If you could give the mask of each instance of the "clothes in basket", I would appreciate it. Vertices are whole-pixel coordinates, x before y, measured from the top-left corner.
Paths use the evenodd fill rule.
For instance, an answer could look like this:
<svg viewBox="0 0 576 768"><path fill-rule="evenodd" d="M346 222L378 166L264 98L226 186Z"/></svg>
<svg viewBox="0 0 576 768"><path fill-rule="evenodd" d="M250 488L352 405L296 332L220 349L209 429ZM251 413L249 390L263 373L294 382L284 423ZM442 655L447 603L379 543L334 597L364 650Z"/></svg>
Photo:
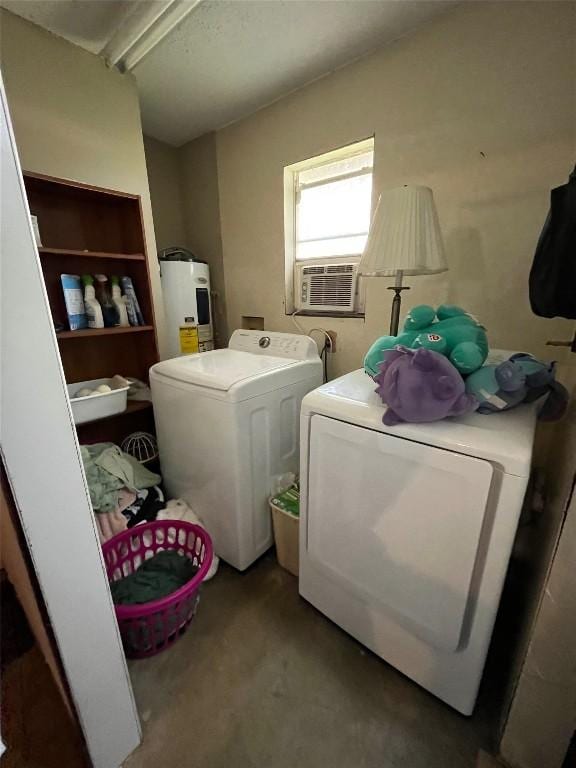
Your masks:
<svg viewBox="0 0 576 768"><path fill-rule="evenodd" d="M171 595L192 579L198 571L198 567L193 564L190 559L172 550L165 550L158 553L143 563L136 571L121 579L110 584L113 600L116 605L135 605L149 603ZM144 621L133 627L133 634L130 639L139 647L155 646L161 643L166 635L173 635L185 623L188 617L174 612L169 616L167 630L162 616L154 616L151 622Z"/></svg>

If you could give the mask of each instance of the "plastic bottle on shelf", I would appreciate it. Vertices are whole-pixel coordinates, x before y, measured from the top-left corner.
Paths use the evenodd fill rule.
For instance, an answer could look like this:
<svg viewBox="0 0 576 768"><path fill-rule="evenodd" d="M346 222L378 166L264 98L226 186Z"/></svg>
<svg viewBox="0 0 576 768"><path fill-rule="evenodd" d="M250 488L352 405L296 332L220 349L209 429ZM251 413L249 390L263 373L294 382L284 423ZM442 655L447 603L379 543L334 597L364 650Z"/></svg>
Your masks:
<svg viewBox="0 0 576 768"><path fill-rule="evenodd" d="M113 327L119 325L119 316L118 311L113 301L108 288L108 279L106 275L100 274L95 274L96 284L96 296L102 309L103 318L105 327Z"/></svg>
<svg viewBox="0 0 576 768"><path fill-rule="evenodd" d="M145 325L144 320L136 294L132 280L130 277L124 276L121 279L121 285L127 300L127 308L129 321L132 326Z"/></svg>
<svg viewBox="0 0 576 768"><path fill-rule="evenodd" d="M120 278L117 276L111 276L111 282L112 300L117 310L119 318L119 326L126 327L124 326L129 326L129 322L126 303L126 298L121 295Z"/></svg>
<svg viewBox="0 0 576 768"><path fill-rule="evenodd" d="M82 276L82 282L84 286L84 304L89 328L104 328L104 322L102 309L99 302L95 296L94 280L92 275L86 274Z"/></svg>

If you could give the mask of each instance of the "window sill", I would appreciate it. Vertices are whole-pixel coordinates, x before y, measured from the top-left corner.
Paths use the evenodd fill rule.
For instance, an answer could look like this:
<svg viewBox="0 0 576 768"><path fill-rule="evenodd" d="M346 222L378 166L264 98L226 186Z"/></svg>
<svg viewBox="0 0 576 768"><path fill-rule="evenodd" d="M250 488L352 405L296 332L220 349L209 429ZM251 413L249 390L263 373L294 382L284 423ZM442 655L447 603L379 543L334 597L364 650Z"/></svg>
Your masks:
<svg viewBox="0 0 576 768"><path fill-rule="evenodd" d="M343 318L348 318L365 319L365 312L344 312L328 311L326 312L314 310L303 310L294 313L286 312L286 316L292 316L296 318L303 317L320 317Z"/></svg>

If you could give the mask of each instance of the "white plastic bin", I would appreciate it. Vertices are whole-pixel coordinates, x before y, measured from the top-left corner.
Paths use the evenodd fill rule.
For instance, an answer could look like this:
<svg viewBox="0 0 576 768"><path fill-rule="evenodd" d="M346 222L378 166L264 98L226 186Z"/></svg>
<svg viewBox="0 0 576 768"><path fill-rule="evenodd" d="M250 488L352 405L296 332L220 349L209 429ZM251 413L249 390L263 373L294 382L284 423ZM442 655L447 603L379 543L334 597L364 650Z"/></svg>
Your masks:
<svg viewBox="0 0 576 768"><path fill-rule="evenodd" d="M74 423L78 425L90 421L101 419L125 411L127 407L127 396L129 385L119 388L107 393L96 393L84 397L74 398L74 394L84 388L94 389L102 384L111 385L111 378L103 378L90 380L67 385L68 394L70 399Z"/></svg>

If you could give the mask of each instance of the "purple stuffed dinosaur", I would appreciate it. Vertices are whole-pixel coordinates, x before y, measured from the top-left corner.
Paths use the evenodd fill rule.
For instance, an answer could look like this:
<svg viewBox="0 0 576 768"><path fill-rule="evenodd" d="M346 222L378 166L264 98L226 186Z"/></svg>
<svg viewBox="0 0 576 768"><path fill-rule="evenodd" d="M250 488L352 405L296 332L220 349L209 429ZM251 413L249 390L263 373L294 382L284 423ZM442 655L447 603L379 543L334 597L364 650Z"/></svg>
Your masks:
<svg viewBox="0 0 576 768"><path fill-rule="evenodd" d="M451 362L444 356L436 352L423 348L414 350L400 346L384 352L384 359L380 366L380 371L375 377L378 387L376 391L387 406L382 420L385 425L394 425L401 422L430 422L440 420L449 416L459 416L475 410L478 406L478 402L474 396L466 394L464 382L460 374Z"/></svg>

